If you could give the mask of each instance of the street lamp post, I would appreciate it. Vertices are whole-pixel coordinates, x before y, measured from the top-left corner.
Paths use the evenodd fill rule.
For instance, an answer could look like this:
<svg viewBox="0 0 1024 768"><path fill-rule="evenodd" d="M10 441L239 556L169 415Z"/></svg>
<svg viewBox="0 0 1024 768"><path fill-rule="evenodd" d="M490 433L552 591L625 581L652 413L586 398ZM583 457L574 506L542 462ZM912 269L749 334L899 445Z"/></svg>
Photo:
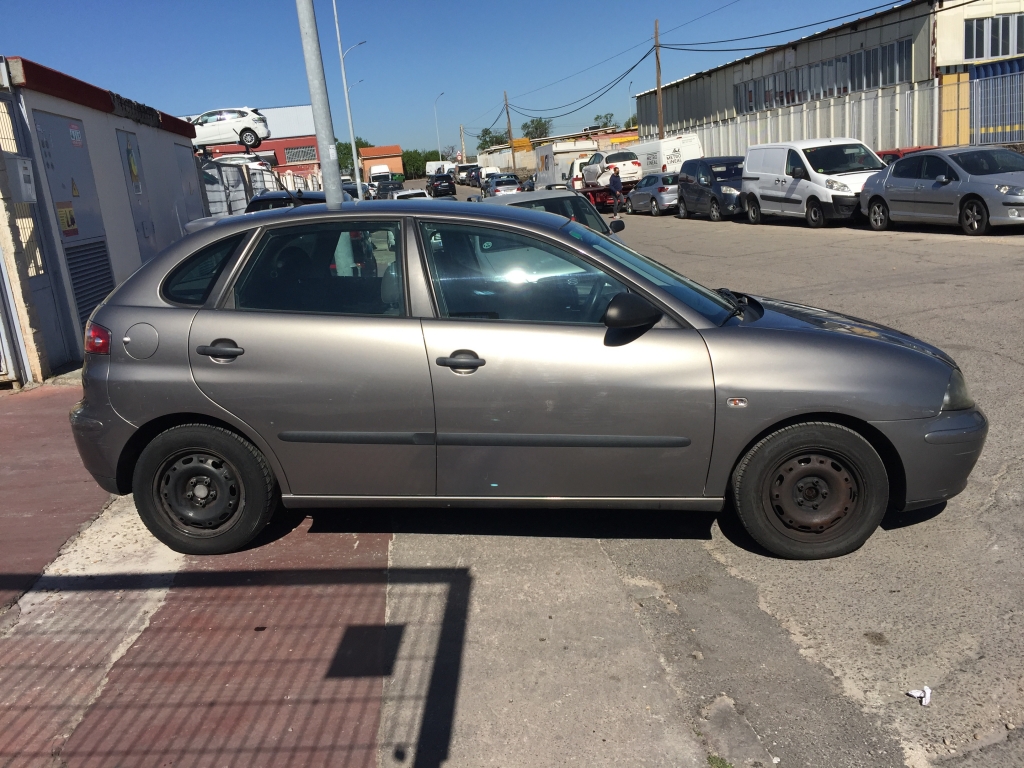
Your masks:
<svg viewBox="0 0 1024 768"><path fill-rule="evenodd" d="M631 91L632 81L629 81L629 84L627 88L627 119L626 121L627 123L631 116ZM625 127L625 122L624 126Z"/></svg>
<svg viewBox="0 0 1024 768"><path fill-rule="evenodd" d="M363 82L363 79L361 79L351 85L347 86L347 90L350 92L352 87L359 84L359 83Z"/></svg>
<svg viewBox="0 0 1024 768"><path fill-rule="evenodd" d="M439 132L438 125L436 108L437 102L440 97L444 95L444 91L435 98L434 106L435 124L435 129L437 137L437 143L439 159L439 163L441 160L441 147L439 137Z"/></svg>
<svg viewBox="0 0 1024 768"><path fill-rule="evenodd" d="M345 98L352 156L352 162L358 199L364 201L353 123L345 65L345 57L351 50L364 44L367 41L362 41L350 47L347 51L343 51L339 25L336 0L332 0L336 33Z"/></svg>

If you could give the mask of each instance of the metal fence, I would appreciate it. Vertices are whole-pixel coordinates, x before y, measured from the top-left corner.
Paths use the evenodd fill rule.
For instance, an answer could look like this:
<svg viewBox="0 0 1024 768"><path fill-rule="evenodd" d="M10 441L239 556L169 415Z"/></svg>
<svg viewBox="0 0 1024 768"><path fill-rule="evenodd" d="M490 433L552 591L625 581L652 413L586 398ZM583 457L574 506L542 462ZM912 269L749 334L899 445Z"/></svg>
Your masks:
<svg viewBox="0 0 1024 768"><path fill-rule="evenodd" d="M977 79L970 82L970 120L972 144L984 145L1024 142L1024 72Z"/></svg>

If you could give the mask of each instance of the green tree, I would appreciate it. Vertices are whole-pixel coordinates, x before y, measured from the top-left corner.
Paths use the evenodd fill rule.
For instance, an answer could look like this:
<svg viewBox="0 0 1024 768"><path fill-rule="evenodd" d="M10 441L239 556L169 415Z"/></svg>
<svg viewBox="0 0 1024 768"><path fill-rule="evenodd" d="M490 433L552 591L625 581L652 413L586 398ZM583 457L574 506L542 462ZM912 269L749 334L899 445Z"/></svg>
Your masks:
<svg viewBox="0 0 1024 768"><path fill-rule="evenodd" d="M538 118L534 118L520 125L524 137L534 140L544 138L550 135L553 119Z"/></svg>
<svg viewBox="0 0 1024 768"><path fill-rule="evenodd" d="M479 135L479 139L477 149L481 151L485 150L491 146L508 143L508 137L506 132L499 133L493 132L488 128L482 130Z"/></svg>
<svg viewBox="0 0 1024 768"><path fill-rule="evenodd" d="M628 118L623 127L625 129L633 129L638 127L638 121L635 113Z"/></svg>
<svg viewBox="0 0 1024 768"><path fill-rule="evenodd" d="M351 144L347 141L343 142L336 139L339 168L351 171L354 167L352 160ZM373 147L374 145L362 138L357 136L355 140L357 150L362 148Z"/></svg>
<svg viewBox="0 0 1024 768"><path fill-rule="evenodd" d="M613 128L617 127L617 123L614 120L614 113L605 113L594 116L594 123L601 128Z"/></svg>
<svg viewBox="0 0 1024 768"><path fill-rule="evenodd" d="M424 176L427 162L439 160L438 150L435 149L431 150L404 150L402 156L404 170L406 179L420 178Z"/></svg>

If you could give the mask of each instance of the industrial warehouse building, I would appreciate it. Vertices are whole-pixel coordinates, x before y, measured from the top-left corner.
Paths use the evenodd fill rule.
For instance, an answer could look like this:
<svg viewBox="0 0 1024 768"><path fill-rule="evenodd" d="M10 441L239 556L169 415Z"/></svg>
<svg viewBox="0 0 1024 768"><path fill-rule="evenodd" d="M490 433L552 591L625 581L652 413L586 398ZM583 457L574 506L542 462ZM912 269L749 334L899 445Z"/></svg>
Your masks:
<svg viewBox="0 0 1024 768"><path fill-rule="evenodd" d="M912 0L901 5L664 85L662 91L664 129L667 136L688 132L698 133L706 154L743 154L751 144L839 136L857 137L876 150L918 146L1024 142L1021 88L1024 66L1024 0ZM637 114L641 141L657 137L659 132L656 89L637 94Z"/></svg>

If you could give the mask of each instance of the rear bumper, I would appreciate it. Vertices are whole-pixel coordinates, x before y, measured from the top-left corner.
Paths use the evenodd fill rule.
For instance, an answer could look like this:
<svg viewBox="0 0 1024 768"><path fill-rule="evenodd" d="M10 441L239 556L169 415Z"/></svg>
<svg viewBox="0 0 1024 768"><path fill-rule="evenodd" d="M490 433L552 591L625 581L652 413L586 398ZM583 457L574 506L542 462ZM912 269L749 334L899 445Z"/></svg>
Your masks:
<svg viewBox="0 0 1024 768"><path fill-rule="evenodd" d="M966 487L969 476L981 454L988 431L988 420L978 407L967 410L942 413L936 418L871 423L888 438L896 449L902 461L906 483L903 509L913 509L944 501L957 495Z"/></svg>

